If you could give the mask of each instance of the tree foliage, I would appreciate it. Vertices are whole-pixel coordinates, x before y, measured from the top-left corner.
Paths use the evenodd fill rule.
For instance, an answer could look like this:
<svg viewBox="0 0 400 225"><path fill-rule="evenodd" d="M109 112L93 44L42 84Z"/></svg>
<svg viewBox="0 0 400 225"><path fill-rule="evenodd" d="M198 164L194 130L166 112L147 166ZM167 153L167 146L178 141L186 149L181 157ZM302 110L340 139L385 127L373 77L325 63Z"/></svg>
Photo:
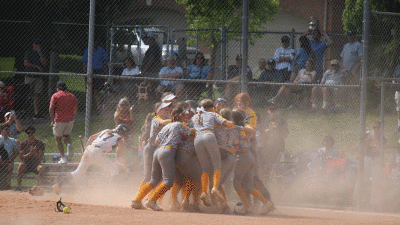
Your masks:
<svg viewBox="0 0 400 225"><path fill-rule="evenodd" d="M186 16L189 29L197 29L220 28L221 26L225 26L232 31L241 31L242 27L242 0L217 0L219 1L211 0L176 0L177 4L184 5L188 13ZM273 15L278 11L279 1L277 0L251 0L249 3L249 30L259 30L262 24L273 19ZM213 47L220 39L220 32L199 32L198 36L200 41L208 43L213 40L210 47ZM233 39L241 35L241 33L230 33L227 39ZM191 32L192 36L195 32ZM250 34L248 38L252 38Z"/></svg>

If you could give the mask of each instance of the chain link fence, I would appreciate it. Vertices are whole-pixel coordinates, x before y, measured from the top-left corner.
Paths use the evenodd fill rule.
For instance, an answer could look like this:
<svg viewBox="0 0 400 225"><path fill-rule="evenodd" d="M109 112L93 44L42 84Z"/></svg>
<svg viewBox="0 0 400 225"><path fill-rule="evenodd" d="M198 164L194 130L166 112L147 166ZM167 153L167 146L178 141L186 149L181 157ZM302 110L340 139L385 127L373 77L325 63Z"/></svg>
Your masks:
<svg viewBox="0 0 400 225"><path fill-rule="evenodd" d="M163 93L172 92L181 100L193 100L198 103L203 99L209 98L215 100L221 97L227 99L228 107L233 108L235 96L241 92L240 78L242 61L241 26L229 26L230 22L237 24L239 20L198 26L199 21L188 19L188 7L180 1L140 1L128 1L97 1L93 69L94 74L91 116L86 111L87 70L88 20L89 4L78 1L48 4L44 0L37 11L24 6L21 14L3 18L0 22L3 32L0 81L4 82L0 121L12 119L10 131L21 142L28 140L28 134L24 131L30 124L36 128L36 138L45 143L44 157L35 161L49 167L55 167L60 159L59 148L54 137L49 111L51 96L57 92L56 82L64 81L68 89L78 100L77 110L71 135L74 156L69 159L71 168L63 168L61 172L72 170L80 160L85 140L85 121L90 123L90 135L106 129L111 129L125 119L134 131L126 145L129 149L127 156L136 172L141 172L142 129L147 115L154 111L154 104L161 101ZM278 188L272 189L275 196L283 185L291 185L283 181L295 155L308 152L318 153L318 149L324 146L325 136L331 136L350 172L346 174L351 193L355 181L353 161L359 145L359 133L360 85L362 58L361 24L362 16L355 18L354 24L341 27L342 21L330 21L329 27L314 20L300 28L270 30L266 22L261 29L249 30L248 69L248 91L252 100L250 107L257 113L260 151L266 151L262 139L268 139L265 130L270 129L272 119L277 114L285 120L289 131L284 148L286 154L282 154L276 164L287 165L271 173L270 168L262 169L262 179ZM367 127L379 118L379 106L383 106L385 123L389 124L384 134L389 137L395 125L395 102L393 98L396 89L386 84L382 103L379 97L382 78L392 78L398 61L398 17L387 15L374 15L372 22L373 30L369 55L370 74L367 107L369 114ZM7 166L3 166L1 173L6 186L21 187L17 174L22 160L5 147L13 164L11 178ZM22 180L22 186L34 186L36 175L28 174ZM117 103L128 103L129 107L122 110ZM394 146L397 134L388 141ZM67 154L67 145L63 142L63 149ZM129 110L131 106L134 117L130 117ZM351 205L352 201L338 204ZM353 198L347 189L347 197ZM33 167L28 172L37 172ZM274 176L282 179L270 180ZM240 7L232 10L240 12Z"/></svg>

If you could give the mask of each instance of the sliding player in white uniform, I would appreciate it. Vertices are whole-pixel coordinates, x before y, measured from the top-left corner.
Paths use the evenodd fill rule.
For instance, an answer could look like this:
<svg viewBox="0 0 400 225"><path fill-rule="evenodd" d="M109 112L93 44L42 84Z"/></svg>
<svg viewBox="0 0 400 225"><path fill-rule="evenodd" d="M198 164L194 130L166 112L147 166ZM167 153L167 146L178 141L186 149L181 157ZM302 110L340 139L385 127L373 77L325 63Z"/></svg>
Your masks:
<svg viewBox="0 0 400 225"><path fill-rule="evenodd" d="M86 171L90 165L95 164L103 169L103 171L109 174L114 177L119 173L118 169L118 165L125 167L126 164L123 152L124 148L123 140L129 133L129 127L124 124L120 124L113 130L109 129L105 130L91 136L88 141L83 155L77 169L69 174L61 181L53 186L53 191L57 194L59 194L63 186L69 182L69 181L78 179L83 177ZM115 161L107 157L105 153L111 152L116 147L116 159Z"/></svg>

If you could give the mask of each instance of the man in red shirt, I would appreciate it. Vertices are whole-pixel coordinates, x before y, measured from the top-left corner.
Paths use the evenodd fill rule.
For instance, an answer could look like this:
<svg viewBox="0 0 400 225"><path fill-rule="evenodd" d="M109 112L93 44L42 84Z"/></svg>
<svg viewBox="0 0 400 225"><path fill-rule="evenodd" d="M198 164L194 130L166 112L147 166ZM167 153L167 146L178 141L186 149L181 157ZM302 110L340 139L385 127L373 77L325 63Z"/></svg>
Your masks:
<svg viewBox="0 0 400 225"><path fill-rule="evenodd" d="M78 100L72 93L67 91L67 87L64 81L59 81L57 84L57 91L51 98L49 110L51 121L51 127L53 127L53 132L55 136L56 144L59 151L61 157L59 163L67 163L68 161L67 157L65 157L63 144L62 143L62 136L64 139L64 141L67 146L68 158L71 159L72 155L72 144L70 136L73 127L74 119L77 109Z"/></svg>

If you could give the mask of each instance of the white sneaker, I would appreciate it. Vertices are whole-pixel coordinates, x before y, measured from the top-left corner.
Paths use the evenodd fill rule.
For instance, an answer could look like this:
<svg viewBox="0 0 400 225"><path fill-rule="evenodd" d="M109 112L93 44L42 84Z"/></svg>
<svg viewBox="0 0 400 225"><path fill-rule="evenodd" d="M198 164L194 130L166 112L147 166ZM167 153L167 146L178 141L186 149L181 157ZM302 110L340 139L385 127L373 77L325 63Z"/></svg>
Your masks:
<svg viewBox="0 0 400 225"><path fill-rule="evenodd" d="M56 184L52 186L53 190L56 195L59 195L60 193L60 188L59 184Z"/></svg>
<svg viewBox="0 0 400 225"><path fill-rule="evenodd" d="M275 210L274 204L270 201L269 201L263 205L261 209L261 213L259 214L263 215L266 215L272 211Z"/></svg>
<svg viewBox="0 0 400 225"><path fill-rule="evenodd" d="M225 199L218 189L217 190L214 186L211 191L211 195L212 195L218 199L218 200L222 202L223 201L225 201Z"/></svg>
<svg viewBox="0 0 400 225"><path fill-rule="evenodd" d="M176 199L173 203L170 210L176 212L180 211L181 207L181 206L178 201L178 199Z"/></svg>
<svg viewBox="0 0 400 225"><path fill-rule="evenodd" d="M207 193L203 192L202 193L200 196L200 200L203 201L203 204L208 207L211 206L209 196L208 197Z"/></svg>
<svg viewBox="0 0 400 225"><path fill-rule="evenodd" d="M268 102L273 103L275 102L275 98L274 97L270 99L269 98Z"/></svg>
<svg viewBox="0 0 400 225"><path fill-rule="evenodd" d="M145 205L146 207L151 209L155 211L163 211L163 209L158 206L155 201L148 201L150 200L146 201Z"/></svg>
<svg viewBox="0 0 400 225"><path fill-rule="evenodd" d="M68 161L66 157L61 157L58 163L60 164L64 164L68 163Z"/></svg>
<svg viewBox="0 0 400 225"><path fill-rule="evenodd" d="M132 201L131 207L134 209L145 209L141 202Z"/></svg>

